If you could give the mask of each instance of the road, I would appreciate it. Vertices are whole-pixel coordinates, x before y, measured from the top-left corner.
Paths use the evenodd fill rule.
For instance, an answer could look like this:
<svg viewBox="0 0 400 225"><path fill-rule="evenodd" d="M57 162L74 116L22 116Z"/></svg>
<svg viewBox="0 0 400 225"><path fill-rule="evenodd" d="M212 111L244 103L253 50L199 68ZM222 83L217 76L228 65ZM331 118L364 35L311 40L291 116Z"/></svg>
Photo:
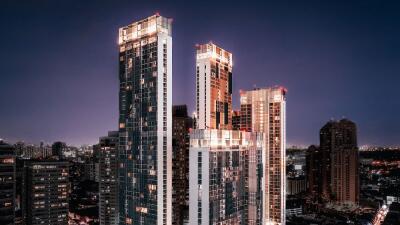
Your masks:
<svg viewBox="0 0 400 225"><path fill-rule="evenodd" d="M389 207L387 205L383 205L377 212L375 215L373 222L373 225L381 225L383 223L386 216L389 210Z"/></svg>

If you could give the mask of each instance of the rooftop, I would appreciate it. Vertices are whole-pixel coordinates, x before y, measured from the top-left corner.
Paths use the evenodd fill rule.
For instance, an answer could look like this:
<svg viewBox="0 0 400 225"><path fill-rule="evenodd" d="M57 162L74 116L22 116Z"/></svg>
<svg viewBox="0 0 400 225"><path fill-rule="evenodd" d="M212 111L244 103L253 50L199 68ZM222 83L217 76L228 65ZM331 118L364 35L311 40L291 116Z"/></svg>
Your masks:
<svg viewBox="0 0 400 225"><path fill-rule="evenodd" d="M160 16L158 13L146 18L130 24L119 29L119 39L118 43L123 44L127 42L139 39L143 37L151 35L157 33L163 33L171 35L172 27L172 19Z"/></svg>
<svg viewBox="0 0 400 225"><path fill-rule="evenodd" d="M212 42L211 41L205 44L198 44L196 45L197 59L211 58L216 59L231 66L233 65L232 58L232 53L229 52L216 45Z"/></svg>

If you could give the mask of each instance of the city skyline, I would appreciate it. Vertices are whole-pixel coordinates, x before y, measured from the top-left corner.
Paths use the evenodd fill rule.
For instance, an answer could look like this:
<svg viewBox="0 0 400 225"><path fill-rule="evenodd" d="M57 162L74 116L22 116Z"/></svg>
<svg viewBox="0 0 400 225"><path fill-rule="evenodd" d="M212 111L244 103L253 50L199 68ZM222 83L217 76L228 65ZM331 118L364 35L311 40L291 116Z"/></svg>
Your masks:
<svg viewBox="0 0 400 225"><path fill-rule="evenodd" d="M302 225L314 224L393 225L400 221L400 146L391 149L384 146L399 144L400 126L398 118L397 83L398 56L392 51L396 49L397 23L390 20L394 7L368 0L328 4L311 1L299 4L255 3L245 7L239 4L196 2L185 5L178 2L147 3L135 2L131 11L130 3L61 2L57 4L45 0L41 3L29 2L17 6L19 18L13 15L13 2L4 2L8 21L16 26L3 28L18 36L1 41L9 35L0 35L0 43L7 43L0 55L6 76L0 84L0 125L0 222L12 225L37 225L41 224L76 225ZM18 23L30 15L35 15L21 27ZM348 116L323 117L341 112ZM90 140L95 134L97 142ZM111 38L110 31L118 37Z"/></svg>
<svg viewBox="0 0 400 225"><path fill-rule="evenodd" d="M288 88L288 146L293 144L302 145L317 143L317 129L332 117L339 119L345 116L359 124L359 144L386 145L396 145L400 122L396 117L400 109L397 99L399 94L395 92L397 80L396 49L399 32L394 29L400 20L395 13L397 8L392 5L367 1L348 4L339 3L326 5L310 2L304 4L292 3L297 6L295 12L285 5L274 3L256 4L242 11L235 3L226 6L232 13L223 18L215 15L222 3L217 3L215 9L189 4L187 11L179 4L164 3L134 6L134 4L119 6L103 2L92 6L88 3L27 3L24 7L10 2L2 3L0 18L8 34L1 37L3 51L0 55L2 67L0 99L6 106L0 112L0 137L9 142L24 140L28 143L38 143L42 140L49 142L60 140L74 145L95 143L98 137L106 132L117 128L118 80L116 55L118 51L116 32L119 27L159 11L165 16L174 18L174 59L174 88L173 104L188 104L191 113L195 107L195 85L194 54L195 44L212 40L215 44L225 46L234 54L233 63L235 67L232 108L237 110L239 106L239 89L250 90L255 83L257 87L282 85ZM197 19L206 8L211 16ZM29 37L29 51L24 48L25 38ZM385 105L389 111L382 116L380 111ZM385 102L380 95L374 93L385 93ZM227 23L232 25L220 27Z"/></svg>

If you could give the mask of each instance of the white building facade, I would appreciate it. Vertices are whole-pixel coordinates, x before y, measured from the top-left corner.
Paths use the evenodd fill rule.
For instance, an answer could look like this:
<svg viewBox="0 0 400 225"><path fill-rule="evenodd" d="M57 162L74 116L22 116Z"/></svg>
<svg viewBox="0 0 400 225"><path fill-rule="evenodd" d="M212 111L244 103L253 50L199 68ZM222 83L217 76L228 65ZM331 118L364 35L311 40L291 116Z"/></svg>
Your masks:
<svg viewBox="0 0 400 225"><path fill-rule="evenodd" d="M261 185L261 175L259 169L261 166L261 158L263 143L263 134L229 130L208 129L210 130L196 130L192 131L191 135L189 157L190 170L189 175L189 218L190 224L208 225L211 224L260 224L261 220L261 203L262 199L260 187Z"/></svg>

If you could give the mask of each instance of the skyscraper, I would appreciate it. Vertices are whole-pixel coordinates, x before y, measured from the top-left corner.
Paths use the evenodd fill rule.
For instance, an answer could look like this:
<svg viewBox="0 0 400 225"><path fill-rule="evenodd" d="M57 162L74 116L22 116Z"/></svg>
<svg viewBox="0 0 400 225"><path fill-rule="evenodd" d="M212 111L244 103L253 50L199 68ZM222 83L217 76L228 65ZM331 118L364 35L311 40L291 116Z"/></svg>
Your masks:
<svg viewBox="0 0 400 225"><path fill-rule="evenodd" d="M173 218L172 223L176 225L182 225L186 222L188 222L189 198L189 132L192 127L193 123L192 118L188 116L187 108L186 105L178 105L173 107L173 124L172 128L173 132L173 150L172 163L173 161L172 169L173 173L172 180L172 185L173 189L172 196Z"/></svg>
<svg viewBox="0 0 400 225"><path fill-rule="evenodd" d="M44 161L37 161L33 160L25 162L25 178L24 178L26 187L24 189L24 205L23 209L26 210L24 213L27 225L53 224L58 225L68 225L69 193L69 169L68 162L62 161L52 161L48 160Z"/></svg>
<svg viewBox="0 0 400 225"><path fill-rule="evenodd" d="M196 112L198 117L197 124L198 129L232 129L232 65L232 54L210 42L210 43L199 45L197 46L196 63Z"/></svg>
<svg viewBox="0 0 400 225"><path fill-rule="evenodd" d="M338 121L330 121L321 128L320 133L320 146L322 154L322 191L323 197L327 200L332 200L338 203L353 203L357 204L359 200L359 165L356 126L352 121L345 119Z"/></svg>
<svg viewBox="0 0 400 225"><path fill-rule="evenodd" d="M119 151L119 200L120 224L130 224L153 225L171 224L172 216L171 200L172 192L172 45L171 28L172 20L157 14L119 29L119 77L120 81L119 102L119 140L120 144Z"/></svg>
<svg viewBox="0 0 400 225"><path fill-rule="evenodd" d="M285 99L286 90L281 87L276 87L272 88L258 89L250 91L241 91L240 95L241 113L241 129L254 132L260 132L264 133L264 147L262 159L263 165L263 182L262 186L263 192L263 211L262 216L263 220L263 224L285 224L285 208L286 194L285 190L286 184L286 110L286 97Z"/></svg>
<svg viewBox="0 0 400 225"><path fill-rule="evenodd" d="M15 196L16 168L15 151L13 147L0 140L0 224L5 225L14 225L15 217L14 209L15 207Z"/></svg>
<svg viewBox="0 0 400 225"><path fill-rule="evenodd" d="M109 131L108 136L102 137L101 136L98 147L100 177L99 182L99 215L100 225L117 225L119 216L118 215L118 171L117 173L118 165L118 142L119 140L118 131Z"/></svg>
<svg viewBox="0 0 400 225"><path fill-rule="evenodd" d="M191 132L189 158L190 169L189 188L189 216L190 224L261 224L261 170L261 156L263 144L261 133L232 130L232 54L212 43L197 46L196 63L196 102L197 128Z"/></svg>

